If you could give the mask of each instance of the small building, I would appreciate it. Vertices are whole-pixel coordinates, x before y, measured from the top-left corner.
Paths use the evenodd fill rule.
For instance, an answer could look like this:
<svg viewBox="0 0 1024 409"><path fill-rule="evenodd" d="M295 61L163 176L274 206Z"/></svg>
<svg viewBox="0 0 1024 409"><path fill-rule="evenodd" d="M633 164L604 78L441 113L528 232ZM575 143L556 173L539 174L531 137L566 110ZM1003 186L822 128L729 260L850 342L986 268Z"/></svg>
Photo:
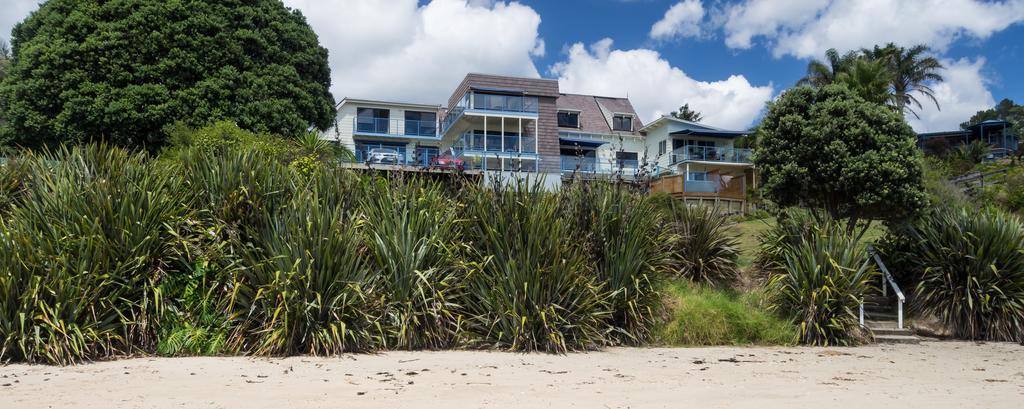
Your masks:
<svg viewBox="0 0 1024 409"><path fill-rule="evenodd" d="M950 149L977 141L984 142L992 147L991 158L1005 157L1018 151L1019 143L1018 137L1011 132L1011 124L1007 121L999 119L984 121L959 130L922 133L918 135L918 146L927 153L934 154L941 154Z"/></svg>
<svg viewBox="0 0 1024 409"><path fill-rule="evenodd" d="M645 133L648 146L656 147L656 174L660 176L652 182L651 192L662 192L670 194L692 204L710 204L730 212L739 212L747 210L747 191L756 187L756 182L750 149L735 148L735 139L747 135L746 131L727 130L664 115L641 130Z"/></svg>

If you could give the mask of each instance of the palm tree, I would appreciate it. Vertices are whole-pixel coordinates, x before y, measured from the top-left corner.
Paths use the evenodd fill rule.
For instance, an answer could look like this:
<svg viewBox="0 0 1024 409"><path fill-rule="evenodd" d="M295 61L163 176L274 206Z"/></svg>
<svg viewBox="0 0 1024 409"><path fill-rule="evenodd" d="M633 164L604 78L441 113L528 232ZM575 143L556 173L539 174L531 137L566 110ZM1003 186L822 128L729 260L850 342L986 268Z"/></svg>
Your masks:
<svg viewBox="0 0 1024 409"><path fill-rule="evenodd" d="M826 61L813 60L808 64L806 76L799 80L797 85L807 85L815 87L820 87L834 83L838 77L840 73L844 72L853 62L859 58L856 52L851 51L844 55L840 55L837 50L833 48L826 51Z"/></svg>
<svg viewBox="0 0 1024 409"><path fill-rule="evenodd" d="M891 73L891 85L893 96L892 102L899 111L912 114L919 119L914 107L921 109L923 104L912 94L916 93L923 95L932 101L938 109L942 110L934 95L934 91L931 87L932 83L943 81L943 77L937 73L945 67L935 58L925 55L930 52L929 46L919 45L909 48L900 47L893 43L889 43L883 47L875 46L872 50L862 49L863 55L868 58L883 62Z"/></svg>
<svg viewBox="0 0 1024 409"><path fill-rule="evenodd" d="M842 83L867 101L883 105L893 102L895 97L890 91L890 85L892 76L884 63L864 58L856 60L837 76L836 83Z"/></svg>
<svg viewBox="0 0 1024 409"><path fill-rule="evenodd" d="M702 114L699 112L691 109L687 103L680 107L678 111L672 113L671 115L675 118L692 122L700 122L702 119Z"/></svg>

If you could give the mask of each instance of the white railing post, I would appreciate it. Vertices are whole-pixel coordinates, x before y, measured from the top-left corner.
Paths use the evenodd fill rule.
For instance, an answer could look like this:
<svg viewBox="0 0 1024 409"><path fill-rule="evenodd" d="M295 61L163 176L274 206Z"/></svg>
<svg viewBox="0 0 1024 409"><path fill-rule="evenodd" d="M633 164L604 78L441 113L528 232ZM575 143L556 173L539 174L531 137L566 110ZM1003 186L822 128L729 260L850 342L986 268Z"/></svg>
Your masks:
<svg viewBox="0 0 1024 409"><path fill-rule="evenodd" d="M898 302L898 327L899 329L903 329L903 299L899 299Z"/></svg>
<svg viewBox="0 0 1024 409"><path fill-rule="evenodd" d="M859 322L861 327L865 326L864 302L863 301L860 303L859 310Z"/></svg>

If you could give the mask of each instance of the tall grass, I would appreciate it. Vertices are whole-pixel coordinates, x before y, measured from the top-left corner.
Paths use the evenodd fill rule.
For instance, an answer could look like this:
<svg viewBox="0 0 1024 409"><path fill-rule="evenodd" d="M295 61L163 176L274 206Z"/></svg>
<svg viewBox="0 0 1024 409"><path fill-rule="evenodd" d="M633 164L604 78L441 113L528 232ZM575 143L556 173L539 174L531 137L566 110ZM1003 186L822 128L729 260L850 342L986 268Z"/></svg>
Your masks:
<svg viewBox="0 0 1024 409"><path fill-rule="evenodd" d="M677 346L716 345L788 345L796 343L798 338L797 327L784 318L772 313L768 308L768 299L762 289L744 293L733 290L710 287L683 281L676 281L668 284L663 290L670 307L670 315L666 321L658 325L657 340L662 343Z"/></svg>
<svg viewBox="0 0 1024 409"><path fill-rule="evenodd" d="M88 146L25 157L33 171L22 201L0 225L0 358L65 364L82 359L93 359L151 349L155 342L159 300L154 289L162 278L173 253L169 240L169 228L187 216L190 207L181 191L180 180L172 175L155 171L144 156L101 146Z"/></svg>

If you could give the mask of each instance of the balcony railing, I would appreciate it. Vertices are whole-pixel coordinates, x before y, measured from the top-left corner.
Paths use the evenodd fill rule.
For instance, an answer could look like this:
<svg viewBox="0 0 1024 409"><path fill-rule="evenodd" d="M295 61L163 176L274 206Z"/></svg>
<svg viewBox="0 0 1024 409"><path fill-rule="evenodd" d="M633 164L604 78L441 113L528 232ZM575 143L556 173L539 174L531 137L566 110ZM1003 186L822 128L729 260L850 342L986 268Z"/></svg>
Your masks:
<svg viewBox="0 0 1024 409"><path fill-rule="evenodd" d="M745 149L718 147L692 146L685 146L674 150L672 153L672 163L688 161L703 161L720 162L743 163L751 163L751 157L752 151L749 149Z"/></svg>
<svg viewBox="0 0 1024 409"><path fill-rule="evenodd" d="M614 160L569 156L564 155L560 157L561 165L561 170L564 174L573 172L595 174L613 174L617 173L626 174L635 174L640 166L638 160Z"/></svg>
<svg viewBox="0 0 1024 409"><path fill-rule="evenodd" d="M477 110L495 111L525 113L539 113L539 101L537 97L525 96L473 93L471 100L472 102L470 109Z"/></svg>
<svg viewBox="0 0 1024 409"><path fill-rule="evenodd" d="M517 154L536 154L536 138L532 136L505 135L503 145L501 135L488 134L487 136L468 132L463 134L458 146L460 149L475 153L483 152L494 153Z"/></svg>
<svg viewBox="0 0 1024 409"><path fill-rule="evenodd" d="M364 134L397 137L427 137L434 138L438 136L437 129L437 123L433 121L407 120L381 118L356 117L353 127L354 134Z"/></svg>
<svg viewBox="0 0 1024 409"><path fill-rule="evenodd" d="M714 193L718 193L720 188L720 181L702 180L686 180L684 186L684 191L687 192Z"/></svg>

